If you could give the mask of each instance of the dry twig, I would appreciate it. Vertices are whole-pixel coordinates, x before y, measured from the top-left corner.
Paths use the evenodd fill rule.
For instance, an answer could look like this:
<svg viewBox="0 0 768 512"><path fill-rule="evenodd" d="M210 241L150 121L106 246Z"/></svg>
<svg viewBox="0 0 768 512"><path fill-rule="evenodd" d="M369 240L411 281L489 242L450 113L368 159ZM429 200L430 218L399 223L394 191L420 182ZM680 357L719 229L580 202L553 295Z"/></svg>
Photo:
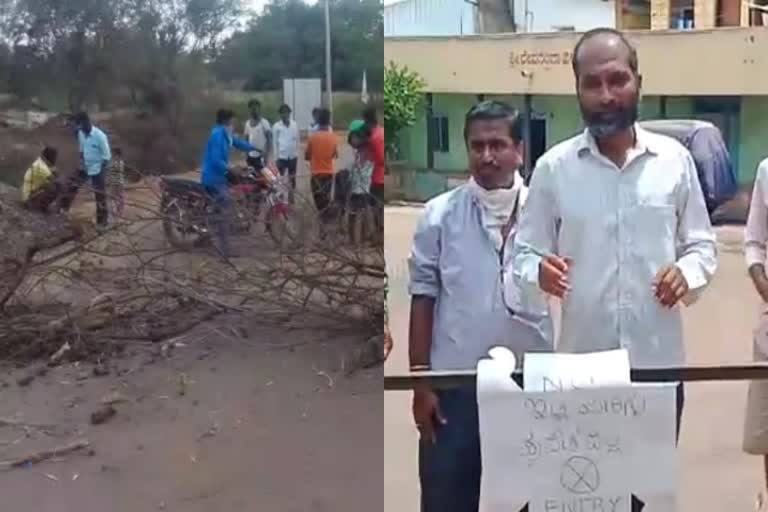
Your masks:
<svg viewBox="0 0 768 512"><path fill-rule="evenodd" d="M53 449L40 451L32 453L17 459L6 461L0 461L0 470L6 470L26 466L26 465L39 463L47 460L85 449L90 447L89 441L85 440L79 440L69 444L57 447Z"/></svg>

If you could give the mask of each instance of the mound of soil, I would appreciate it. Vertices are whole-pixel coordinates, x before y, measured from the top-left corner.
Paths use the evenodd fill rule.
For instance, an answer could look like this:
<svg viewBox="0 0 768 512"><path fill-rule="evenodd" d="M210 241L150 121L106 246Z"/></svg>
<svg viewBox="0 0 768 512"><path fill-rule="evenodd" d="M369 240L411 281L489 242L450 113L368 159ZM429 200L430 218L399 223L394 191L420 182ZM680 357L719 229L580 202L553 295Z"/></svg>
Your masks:
<svg viewBox="0 0 768 512"><path fill-rule="evenodd" d="M71 225L68 218L62 215L44 214L31 211L24 208L21 202L19 189L0 183L0 236L4 242L0 246L0 294L2 289L2 283L8 278L15 275L17 266L24 264L33 253L51 246L60 240L65 240L75 238L78 231Z"/></svg>
<svg viewBox="0 0 768 512"><path fill-rule="evenodd" d="M190 170L199 155L199 151L185 151L183 138L169 134L163 119L137 116L134 112L94 116L94 123L108 135L112 149L121 148L130 179L136 180L142 175L172 174ZM51 119L42 126L32 129L7 126L0 126L0 181L17 187L21 185L24 172L46 145L56 147L59 152L57 167L60 172L69 173L76 171L79 160L77 138L63 115ZM202 142L196 145L202 150Z"/></svg>
<svg viewBox="0 0 768 512"><path fill-rule="evenodd" d="M63 171L76 169L79 160L77 142L74 132L67 125L64 117L60 116L52 119L42 126L31 130L11 127L0 127L0 181L17 187L21 185L24 171L35 160L46 145L56 147L59 152L57 167Z"/></svg>

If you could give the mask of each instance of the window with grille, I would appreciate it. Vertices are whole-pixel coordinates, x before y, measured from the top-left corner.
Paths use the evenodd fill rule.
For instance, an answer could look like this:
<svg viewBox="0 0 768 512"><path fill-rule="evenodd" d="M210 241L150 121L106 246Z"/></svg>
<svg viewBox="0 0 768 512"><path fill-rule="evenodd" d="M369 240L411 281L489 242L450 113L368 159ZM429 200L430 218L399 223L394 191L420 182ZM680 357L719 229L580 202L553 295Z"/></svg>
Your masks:
<svg viewBox="0 0 768 512"><path fill-rule="evenodd" d="M431 137L430 146L433 151L447 153L450 151L450 147L449 120L447 116L434 113L430 120L430 133Z"/></svg>

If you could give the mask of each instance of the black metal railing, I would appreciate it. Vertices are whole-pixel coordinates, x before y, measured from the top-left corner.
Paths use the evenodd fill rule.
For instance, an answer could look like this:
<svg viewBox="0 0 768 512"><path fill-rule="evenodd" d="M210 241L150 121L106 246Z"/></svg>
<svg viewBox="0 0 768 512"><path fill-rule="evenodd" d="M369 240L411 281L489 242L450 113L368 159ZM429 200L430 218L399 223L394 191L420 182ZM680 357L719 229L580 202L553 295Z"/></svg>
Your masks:
<svg viewBox="0 0 768 512"><path fill-rule="evenodd" d="M754 380L768 380L768 363L755 363L746 365L665 367L655 368L640 368L632 369L630 375L632 382L680 382L731 381ZM461 387L474 384L476 377L476 371L472 370L465 371L415 371L404 374L384 376L384 390L406 390L411 389L418 383L428 382L433 388L438 389ZM522 370L517 370L510 375L513 380L522 386Z"/></svg>

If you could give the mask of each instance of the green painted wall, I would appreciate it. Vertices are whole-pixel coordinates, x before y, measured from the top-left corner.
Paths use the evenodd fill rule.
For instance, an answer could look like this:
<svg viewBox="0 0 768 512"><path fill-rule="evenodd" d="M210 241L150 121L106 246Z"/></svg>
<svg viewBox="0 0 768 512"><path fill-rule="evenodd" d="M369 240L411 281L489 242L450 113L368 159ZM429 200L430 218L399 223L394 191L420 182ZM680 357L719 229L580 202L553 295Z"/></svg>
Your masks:
<svg viewBox="0 0 768 512"><path fill-rule="evenodd" d="M688 118L692 117L694 111L693 108L693 99L686 97L669 97L667 100L667 118Z"/></svg>
<svg viewBox="0 0 768 512"><path fill-rule="evenodd" d="M477 103L477 97L472 95L456 94L434 94L433 99L433 113L437 116L448 116L448 129L450 134L449 141L449 153L434 151L434 165L435 169L447 171L466 170L468 166L466 148L463 139L463 132L464 118L468 110Z"/></svg>
<svg viewBox="0 0 768 512"><path fill-rule="evenodd" d="M463 140L463 122L465 113L478 99L473 95L451 94L434 94L433 99L433 108L435 112L449 117L450 147L448 153L434 152L434 171L418 173L420 195L432 196L444 190L448 173L464 173L467 167L466 151ZM734 118L730 129L732 133L729 143L739 182L748 185L754 178L756 168L760 161L768 156L768 146L765 135L768 131L768 97L743 97L741 103L741 114ZM574 135L583 129L579 108L575 96L535 96L532 101L534 112L545 115L547 120L547 148ZM417 124L404 132L402 136L403 158L417 169L426 169L426 119L422 116ZM667 118L698 118L694 108L694 97L667 97ZM659 118L661 113L659 96L642 97L640 108L640 119ZM500 99L522 110L523 104L523 95L487 95L486 99Z"/></svg>
<svg viewBox="0 0 768 512"><path fill-rule="evenodd" d="M427 129L426 112L423 104L419 110L416 124L404 130L399 134L400 148L400 158L416 169L426 168L427 164Z"/></svg>
<svg viewBox="0 0 768 512"><path fill-rule="evenodd" d="M532 108L535 113L545 115L547 120L546 129L547 148L558 142L567 139L582 130L581 114L575 96L554 95L552 96L536 96L532 98ZM524 108L524 97L520 95L490 95L486 98L504 101L521 110Z"/></svg>
<svg viewBox="0 0 768 512"><path fill-rule="evenodd" d="M435 114L444 115L449 118L450 145L448 153L434 152L434 167L436 171L461 172L467 169L466 149L463 140L463 129L464 115L478 99L473 95L451 94L434 94L433 99L433 110ZM574 135L583 129L580 111L575 96L554 95L533 97L532 106L535 112L547 116L547 147L551 146ZM405 130L401 136L402 155L414 168L426 168L426 119L421 117L417 125ZM670 116L689 117L692 104L684 98L669 98L667 108ZM653 118L659 116L660 102L658 97L647 97L641 103L641 118ZM487 95L485 99L495 99L508 102L519 109L523 108L523 95Z"/></svg>
<svg viewBox="0 0 768 512"><path fill-rule="evenodd" d="M751 96L742 98L741 115L739 130L738 179L740 184L750 184L754 179L757 167L760 161L768 156L768 144L766 138L768 131L768 98Z"/></svg>

